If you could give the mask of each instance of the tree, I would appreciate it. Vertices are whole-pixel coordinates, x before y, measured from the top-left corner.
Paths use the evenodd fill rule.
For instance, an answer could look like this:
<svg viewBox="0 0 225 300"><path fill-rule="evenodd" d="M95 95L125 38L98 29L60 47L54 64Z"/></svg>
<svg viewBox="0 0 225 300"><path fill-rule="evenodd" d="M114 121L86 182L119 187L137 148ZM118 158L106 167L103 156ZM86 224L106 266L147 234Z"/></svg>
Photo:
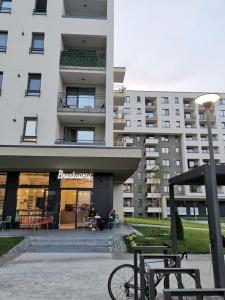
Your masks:
<svg viewBox="0 0 225 300"><path fill-rule="evenodd" d="M176 220L176 225L177 239L179 240L183 240L184 238L184 233L182 221L179 214L178 213L177 209L176 212L175 216Z"/></svg>

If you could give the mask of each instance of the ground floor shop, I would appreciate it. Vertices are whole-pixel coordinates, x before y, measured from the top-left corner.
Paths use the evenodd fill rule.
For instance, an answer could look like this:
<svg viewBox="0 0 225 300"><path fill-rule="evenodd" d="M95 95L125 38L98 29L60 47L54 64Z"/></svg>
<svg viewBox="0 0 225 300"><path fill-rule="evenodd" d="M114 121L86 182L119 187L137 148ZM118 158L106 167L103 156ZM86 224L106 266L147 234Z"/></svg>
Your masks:
<svg viewBox="0 0 225 300"><path fill-rule="evenodd" d="M59 170L58 172L4 172L0 173L0 215L4 220L7 216L11 216L13 221L13 226L17 226L23 227L28 218L37 218L47 216L52 217L55 228L68 229L74 229L82 226L85 218L89 217L89 211L91 206L95 207L97 212L102 218L106 218L109 214L110 210L114 207L113 200L114 191L113 174L105 174L85 172L79 173Z"/></svg>

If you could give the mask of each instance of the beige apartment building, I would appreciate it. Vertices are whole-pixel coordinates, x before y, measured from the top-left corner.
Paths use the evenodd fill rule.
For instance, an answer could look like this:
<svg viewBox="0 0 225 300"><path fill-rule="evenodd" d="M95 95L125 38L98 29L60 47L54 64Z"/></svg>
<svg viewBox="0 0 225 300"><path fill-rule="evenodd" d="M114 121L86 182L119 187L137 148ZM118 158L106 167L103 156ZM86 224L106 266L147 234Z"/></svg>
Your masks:
<svg viewBox="0 0 225 300"><path fill-rule="evenodd" d="M170 212L169 208L168 179L192 168L199 166L208 162L209 158L206 115L203 107L194 104L194 99L202 93L171 92L149 91L135 91L123 90L126 94L126 100L124 106L117 108L124 116L126 126L121 130L115 130L114 135L115 145L123 145L127 148L142 148L142 159L136 172L125 182L123 195L124 199L124 214L137 216L156 215L161 215L167 216ZM207 216L206 202L204 187L189 186L185 187L179 186L176 189L176 199L179 213L183 216ZM221 101L215 105L212 111L212 127L215 159L217 163L225 163L225 95L221 93ZM225 191L223 187L217 188L220 201L220 206L221 216L225 216Z"/></svg>
<svg viewBox="0 0 225 300"><path fill-rule="evenodd" d="M91 205L95 206L100 216L107 217L109 212L113 207L122 217L122 183L131 176L138 166L142 150L135 148L126 148L113 145L113 129L123 130L125 125L123 116L118 113L113 116L113 107L124 104L124 94L118 91L113 98L113 82L123 83L125 68L114 68L113 62L114 42L114 0L1 0L0 5L0 216L11 216L15 226L19 226L25 216L52 215L55 227L64 228L76 228L80 226Z"/></svg>

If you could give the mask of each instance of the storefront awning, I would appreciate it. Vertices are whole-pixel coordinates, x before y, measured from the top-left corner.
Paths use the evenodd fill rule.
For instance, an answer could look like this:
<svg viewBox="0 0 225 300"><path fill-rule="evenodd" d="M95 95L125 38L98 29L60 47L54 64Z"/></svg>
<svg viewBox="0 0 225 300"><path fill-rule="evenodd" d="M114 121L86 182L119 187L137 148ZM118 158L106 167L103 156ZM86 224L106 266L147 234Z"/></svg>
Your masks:
<svg viewBox="0 0 225 300"><path fill-rule="evenodd" d="M141 149L133 148L101 147L86 147L78 146L80 147L46 146L0 146L0 171L19 171L46 172L62 170L69 171L89 172L98 173L110 173L114 175L114 183L122 183L134 173L138 166L142 153Z"/></svg>

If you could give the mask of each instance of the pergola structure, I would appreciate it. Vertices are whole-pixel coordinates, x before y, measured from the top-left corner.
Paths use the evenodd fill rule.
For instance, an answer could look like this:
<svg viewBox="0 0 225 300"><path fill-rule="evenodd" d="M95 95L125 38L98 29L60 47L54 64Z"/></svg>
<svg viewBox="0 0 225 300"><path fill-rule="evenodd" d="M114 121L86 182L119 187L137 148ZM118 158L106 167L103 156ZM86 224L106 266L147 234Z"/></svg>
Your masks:
<svg viewBox="0 0 225 300"><path fill-rule="evenodd" d="M176 220L176 211L177 209L175 201L174 192L174 185L205 185L208 213L209 232L210 240L212 257L215 287L225 287L225 272L224 255L224 251L222 243L221 232L220 217L218 199L214 197L214 191L213 193L210 165L204 165L192 169L184 173L169 179L169 188L171 216L171 229L173 250L175 254L177 251L177 243ZM216 172L217 186L225 186L225 164L216 165Z"/></svg>

